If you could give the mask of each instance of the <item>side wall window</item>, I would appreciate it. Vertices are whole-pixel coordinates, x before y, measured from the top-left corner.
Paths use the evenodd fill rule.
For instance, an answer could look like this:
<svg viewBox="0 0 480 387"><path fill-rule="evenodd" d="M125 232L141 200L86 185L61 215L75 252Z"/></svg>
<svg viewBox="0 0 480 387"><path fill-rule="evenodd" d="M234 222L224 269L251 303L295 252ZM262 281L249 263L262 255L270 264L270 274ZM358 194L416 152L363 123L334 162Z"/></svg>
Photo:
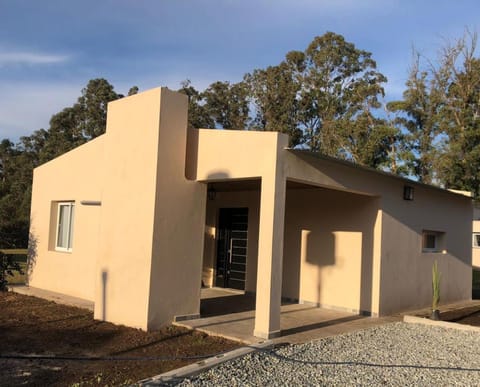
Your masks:
<svg viewBox="0 0 480 387"><path fill-rule="evenodd" d="M73 232L74 224L75 205L74 202L58 202L56 236L55 249L59 251L65 251L69 252L72 251Z"/></svg>
<svg viewBox="0 0 480 387"><path fill-rule="evenodd" d="M445 233L444 232L425 230L422 233L422 252L445 252L446 250L445 237Z"/></svg>
<svg viewBox="0 0 480 387"><path fill-rule="evenodd" d="M480 248L480 233L473 233L473 241L472 246L478 248Z"/></svg>

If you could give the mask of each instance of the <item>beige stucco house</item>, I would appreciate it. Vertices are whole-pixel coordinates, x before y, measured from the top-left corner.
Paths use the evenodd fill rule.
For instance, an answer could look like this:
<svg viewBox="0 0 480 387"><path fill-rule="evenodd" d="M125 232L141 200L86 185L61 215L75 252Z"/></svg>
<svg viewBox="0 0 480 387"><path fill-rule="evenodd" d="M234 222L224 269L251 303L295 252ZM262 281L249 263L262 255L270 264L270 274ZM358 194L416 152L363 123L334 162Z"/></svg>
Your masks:
<svg viewBox="0 0 480 387"><path fill-rule="evenodd" d="M282 297L327 307L371 314L375 316L431 305L431 266L436 259L442 272L441 293L443 302L471 299L472 251L470 246L472 202L468 197L305 151L288 148L288 137L280 133L226 130L187 130L187 96L163 88L159 88L109 103L106 134L35 169L32 200L31 229L32 270L29 285L95 301L95 318L145 329L154 329L175 319L199 315L201 285L234 288L256 293L255 336L269 338L280 333L280 306Z"/></svg>

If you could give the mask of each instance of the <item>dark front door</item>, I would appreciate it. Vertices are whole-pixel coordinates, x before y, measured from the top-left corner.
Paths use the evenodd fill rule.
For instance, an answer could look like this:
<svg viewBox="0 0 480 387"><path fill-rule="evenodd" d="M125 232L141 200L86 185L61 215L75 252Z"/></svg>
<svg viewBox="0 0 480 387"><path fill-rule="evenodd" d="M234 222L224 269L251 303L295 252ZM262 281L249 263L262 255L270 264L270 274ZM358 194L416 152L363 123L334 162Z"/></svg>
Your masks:
<svg viewBox="0 0 480 387"><path fill-rule="evenodd" d="M216 286L241 290L245 290L247 247L248 215L248 208L220 208L217 232L217 252L216 275Z"/></svg>

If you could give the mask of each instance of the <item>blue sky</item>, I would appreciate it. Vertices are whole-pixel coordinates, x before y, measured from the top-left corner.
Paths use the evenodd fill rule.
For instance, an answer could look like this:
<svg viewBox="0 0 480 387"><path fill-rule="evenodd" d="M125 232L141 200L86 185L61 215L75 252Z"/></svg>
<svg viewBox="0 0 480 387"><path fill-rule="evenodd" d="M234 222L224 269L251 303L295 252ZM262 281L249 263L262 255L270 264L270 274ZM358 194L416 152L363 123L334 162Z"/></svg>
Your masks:
<svg viewBox="0 0 480 387"><path fill-rule="evenodd" d="M217 80L237 81L253 69L278 64L289 50L304 50L315 36L331 31L341 34L360 49L370 51L377 62L378 70L388 77L387 100L401 97L411 58L412 45L432 59L445 41L461 37L466 27L479 32L480 1L474 0L184 0L0 0L0 138L17 139L40 128L47 128L51 115L74 103L89 79L103 77L115 86L116 91L124 94L135 84L142 90L160 86L176 89L182 80L189 78L195 87L202 89Z"/></svg>

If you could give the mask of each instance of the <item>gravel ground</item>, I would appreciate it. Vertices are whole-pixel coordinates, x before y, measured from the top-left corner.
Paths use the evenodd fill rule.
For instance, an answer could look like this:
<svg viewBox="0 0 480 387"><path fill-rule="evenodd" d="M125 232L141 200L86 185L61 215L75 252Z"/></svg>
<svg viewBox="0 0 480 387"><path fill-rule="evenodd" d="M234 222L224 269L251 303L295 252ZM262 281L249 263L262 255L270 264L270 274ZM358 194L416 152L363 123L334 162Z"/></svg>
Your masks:
<svg viewBox="0 0 480 387"><path fill-rule="evenodd" d="M480 386L480 333L470 332L414 324L394 323L379 327L310 342L305 344L284 346L267 351L256 352L209 370L194 378L182 380L180 386L263 386L324 385L386 385L403 386L407 385L472 386Z"/></svg>

